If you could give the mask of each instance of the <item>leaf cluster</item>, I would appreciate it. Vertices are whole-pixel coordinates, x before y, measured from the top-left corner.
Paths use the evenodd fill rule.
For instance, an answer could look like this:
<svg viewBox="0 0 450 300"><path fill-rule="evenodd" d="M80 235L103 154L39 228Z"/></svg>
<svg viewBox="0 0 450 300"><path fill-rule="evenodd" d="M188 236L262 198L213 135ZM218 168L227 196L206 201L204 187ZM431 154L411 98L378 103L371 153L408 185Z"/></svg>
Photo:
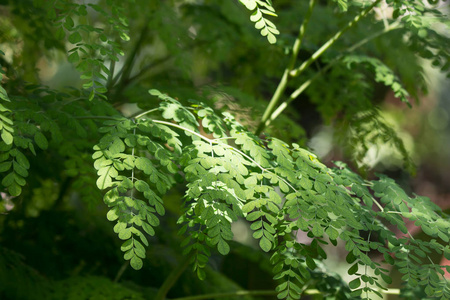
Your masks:
<svg viewBox="0 0 450 300"><path fill-rule="evenodd" d="M444 278L445 268L431 258L434 253L449 258L450 218L426 197L409 195L391 179L383 175L374 180L363 179L339 161L331 168L320 162L314 154L300 145L288 143L269 134L255 135L230 112L220 113L209 105L214 99L191 100L191 106L155 89L147 91L149 85L181 95L181 99L196 98L197 84L211 79L231 83L229 94L256 108L265 106L264 98L278 88L275 83L294 50L286 46L296 39L292 24L279 24L286 34L277 38L279 30L266 16L276 16L271 0L239 0L252 13L250 20L271 45L254 36L231 1L219 1L221 5L180 2L176 9L166 2L126 2L110 0L87 4L67 0L47 1L11 1L11 11L22 18L29 16L22 3L30 4L36 14L29 19L48 48L67 50L67 58L81 75L83 85L63 92L38 84L28 84L31 65L15 56L8 58L1 52L2 73L6 78L0 85L0 165L2 197L15 205L28 198L43 205L25 202L23 209L35 217L48 205L61 206L69 190L94 204L102 196L108 210L105 218L115 223L113 230L122 242L120 249L133 269L141 269L169 208L168 195L177 183L184 194L178 219L180 244L198 278L205 279L209 260L215 252L225 256L233 250L233 223L246 220L261 253L269 253L279 299L299 299L306 289L314 288L327 296L370 299L371 293L380 294L392 280L389 274L390 265L397 267L405 284L404 295L418 289L429 297L449 298L449 283ZM381 118L372 95L378 82L389 88L405 103L409 103L408 95L415 95L414 85L421 79L408 77L406 71L396 69L391 62L380 59L391 55L390 42L379 41L376 37L399 29L391 39L400 44L399 49L413 49L444 71L448 70L448 54L443 47L449 39L432 28L427 18L443 19L440 12L428 8L420 1L389 1L394 10L391 18L370 26L372 20L362 21L363 30L334 44L334 49L318 59L322 47L335 42L325 38L335 27L349 29L366 2L338 0L339 10L351 12L326 22L320 19L334 15L334 8L318 3L320 17L308 28L314 28L310 39L304 41L302 51L296 50L292 65L285 73L293 78L284 88L294 91L288 101L293 101L297 92L314 81L305 98L315 105L324 120L341 122L341 132L357 160L361 160L372 144L390 143L402 153L408 166L410 161L403 145L393 129ZM329 246L343 245L347 253L348 273L357 277L348 284L321 271ZM407 229L405 220L412 221L429 236L430 240L415 239ZM280 6L279 14L297 13L303 16L310 10L303 4ZM130 101L147 110L126 117L121 106ZM129 24L142 27L134 45L127 45ZM36 38L23 34L24 50L28 52ZM160 50L154 58L139 52L146 47ZM84 287L86 282L76 277L64 284ZM145 22L136 17L147 4L150 8ZM129 53L120 71L115 69L125 52ZM372 252L380 253L384 262L372 261ZM292 140L300 130L297 126L285 139ZM366 43L370 51L353 52ZM307 236L312 243L300 242L299 235ZM111 283L91 278L105 288ZM396 227L404 236L395 235L391 230ZM209 29L222 28L223 36ZM245 47L236 47L242 36ZM40 43L38 54L47 54ZM304 61L298 68L295 63L297 58ZM305 17L301 34L309 21ZM224 66L228 66L227 72L218 72ZM24 67L16 72L15 64ZM20 28L11 22L9 28Z"/></svg>
<svg viewBox="0 0 450 300"><path fill-rule="evenodd" d="M205 279L204 269L214 248L222 255L229 254L232 237L231 224L242 217L251 223L250 228L262 251L273 253L274 279L282 281L277 290L280 299L298 299L320 261L328 257L323 245L343 243L348 254L349 274L358 276L349 285L352 297L370 298L370 293L379 294L392 280L385 266L372 260L368 253L375 250L384 257L385 263L396 265L410 287L422 286L428 296L447 297L447 284L443 277L445 271L434 262L423 263L433 251L447 255L450 223L446 214L424 197L410 197L391 179L381 174L378 180L368 181L355 174L342 163L337 162L335 168L329 168L318 161L315 155L295 144L291 146L275 138L267 137L263 140L250 133L229 114L218 117L212 109L196 103L193 110L180 104L177 100L156 90L151 90L150 94L163 100L159 109L162 119L148 118L144 112L135 120L121 119L106 121L102 131L106 133L95 148L94 158L99 177L97 184L101 189L110 189L105 195L105 201L110 208L107 219L118 220L115 231L125 242L122 249L134 268L142 268L143 249L138 236L144 245L148 245L145 235L153 235L158 222L154 214L164 215L161 198L175 180L176 173L182 172L187 187L184 204L184 211L178 222L182 226L178 234L186 236L182 245L200 279ZM408 233L403 217L412 220L434 239L428 242L415 239ZM310 245L302 244L294 237L301 233L307 234L313 241ZM207 134L215 134L211 139L199 133L197 121L208 125L202 127ZM395 226L407 236L397 237L388 227Z"/></svg>

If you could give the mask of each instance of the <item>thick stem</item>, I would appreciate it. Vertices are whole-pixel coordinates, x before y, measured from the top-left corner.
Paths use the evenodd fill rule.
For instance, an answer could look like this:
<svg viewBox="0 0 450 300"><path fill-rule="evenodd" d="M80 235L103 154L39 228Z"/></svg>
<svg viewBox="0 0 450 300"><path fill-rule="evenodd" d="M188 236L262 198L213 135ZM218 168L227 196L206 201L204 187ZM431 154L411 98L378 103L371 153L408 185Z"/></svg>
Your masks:
<svg viewBox="0 0 450 300"><path fill-rule="evenodd" d="M286 89L290 73L293 69L295 65L301 46L307 26L311 17L316 0L310 0L309 4L309 8L307 13L300 27L298 36L293 46L291 58L289 63L283 74L281 79L267 107L255 132L256 135L259 135L265 127L265 122L268 118L275 108L281 97Z"/></svg>
<svg viewBox="0 0 450 300"><path fill-rule="evenodd" d="M183 261L180 262L172 271L163 283L154 299L155 300L165 300L167 294L187 267L193 255L194 254L190 254L190 255L184 257Z"/></svg>

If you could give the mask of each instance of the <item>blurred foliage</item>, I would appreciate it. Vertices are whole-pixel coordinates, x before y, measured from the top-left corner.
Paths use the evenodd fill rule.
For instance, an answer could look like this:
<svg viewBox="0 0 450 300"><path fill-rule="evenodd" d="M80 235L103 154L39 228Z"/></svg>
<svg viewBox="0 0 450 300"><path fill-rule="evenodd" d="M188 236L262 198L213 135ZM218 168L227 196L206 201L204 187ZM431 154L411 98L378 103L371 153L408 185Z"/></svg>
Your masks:
<svg viewBox="0 0 450 300"><path fill-rule="evenodd" d="M195 175L179 171L179 165L190 166L198 153L191 146L193 136L183 134L177 129L160 132L148 123L137 123L140 112L151 110L145 117L165 119L208 137L227 136L234 125L218 126L232 115L248 135L245 142L229 142L254 158L268 155L271 164L289 169L292 154L305 144L323 124L332 126L334 138L343 149L342 158L369 176L367 157L373 149L389 148L389 154L398 153L406 170L414 174L414 163L401 137L380 109L390 92L394 94L395 107L416 106L428 88L423 67L423 59L448 76L450 70L449 57L448 17L437 1L379 1L341 0L325 1L259 0L81 1L59 0L0 0L0 194L0 299L156 299L161 286L184 262L177 220L191 225L198 212L187 209L188 199L196 199L193 184L186 187L185 177L196 183ZM240 234L235 227L221 229L224 236L242 234L245 245L224 238L214 244L225 257L211 250L208 264L197 260L193 265L205 271L198 276L207 278L202 283L193 272L184 272L167 294L169 298L243 290L267 290L284 285L282 281L273 282L272 263L284 264L279 272L295 264L309 281L301 289L316 289L323 294L308 297L347 300L360 281L355 279L348 284L322 264L320 228L329 236L337 234L324 223L297 226L315 239L316 244L283 248L286 242L280 235L270 241L283 257L270 257L256 248L259 243L264 250L271 248L266 240L255 242L247 225ZM349 224L346 245L358 240L354 251L363 253L363 265L367 247L384 247L370 238L371 231L381 234L402 251L413 251L420 257L425 248L439 251L433 259L442 257L448 231L448 218L435 207L420 204L425 198L408 196L389 179L365 180L340 165L335 169L327 169L339 186L346 186L356 194L349 197L360 206L352 206L364 228ZM143 267L139 272L131 271L123 260L120 244L105 217L106 208L98 203L104 195L98 188L108 188L108 173L92 149L97 144L97 151L107 149L124 156L142 155L136 176L159 174L159 178L134 187L140 193L155 191L158 196L145 196L151 203L144 206L153 223L142 234L150 246L132 257L132 267ZM407 216L402 200L427 212L436 211L443 219L433 213L416 219L428 235L440 238L439 242L414 240L397 245L382 224L372 224L367 209L372 195L394 211L398 209ZM436 293L450 293L448 286L436 286L437 263L417 271L422 259L400 257L401 263L411 270L405 280L429 279L429 285L403 289L406 299L421 298ZM131 136L152 135L155 148L141 149ZM303 181L291 183L314 193L322 191L320 179L314 187ZM167 92L173 101L163 101L148 94L149 88ZM278 99L273 96L284 73L290 74ZM261 129L266 111L273 117L259 137L250 133ZM381 214L377 217L404 229L400 219ZM122 161L113 165L117 172L134 177ZM421 131L420 140L432 143L437 138ZM426 224L424 217L440 223L437 231ZM157 170L149 172L144 157L156 163ZM133 195L133 188L123 183L121 194ZM376 278L358 273L364 285ZM346 258L353 265L347 272L355 273L356 257ZM242 175L266 185L268 179L253 179L241 169ZM350 26L353 20L367 10L368 14ZM312 153L304 164L317 163ZM175 156L181 148L191 156ZM289 171L278 171L278 176L290 177ZM310 178L313 185L318 173L311 171ZM246 296L238 299L264 299L260 296ZM277 137L285 142L271 148ZM431 119L446 118L435 111ZM417 153L430 151L419 144ZM304 35L299 39L298 28L302 24ZM273 115L275 109L284 106L280 115ZM277 291L282 297L288 283ZM316 55L331 40L330 48ZM300 40L298 54L292 45ZM271 96L276 105L269 111ZM302 193L297 199L310 200ZM286 233L286 228L277 228L277 232ZM344 27L346 32L334 39ZM220 150L206 152L220 155ZM138 259L148 257L143 265ZM107 218L123 217L118 213Z"/></svg>

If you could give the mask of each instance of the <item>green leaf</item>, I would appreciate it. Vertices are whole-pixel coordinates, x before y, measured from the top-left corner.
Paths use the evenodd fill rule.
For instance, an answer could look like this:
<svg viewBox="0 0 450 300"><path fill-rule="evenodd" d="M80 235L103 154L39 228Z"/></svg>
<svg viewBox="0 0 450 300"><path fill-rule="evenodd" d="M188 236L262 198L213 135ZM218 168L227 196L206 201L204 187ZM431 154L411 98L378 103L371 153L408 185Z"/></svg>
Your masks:
<svg viewBox="0 0 450 300"><path fill-rule="evenodd" d="M19 196L21 194L22 190L21 186L15 182L8 186L8 191L11 196Z"/></svg>
<svg viewBox="0 0 450 300"><path fill-rule="evenodd" d="M339 233L338 230L337 230L331 226L329 226L325 231L325 232L329 237L330 239L335 240L339 237Z"/></svg>
<svg viewBox="0 0 450 300"><path fill-rule="evenodd" d="M256 201L252 201L250 202L249 202L242 207L242 210L244 213L248 213L254 210L256 203ZM253 218L254 218L255 214L249 214L247 218L247 220L252 221ZM249 218L250 215L254 217L252 217L251 216L249 220Z"/></svg>
<svg viewBox="0 0 450 300"><path fill-rule="evenodd" d="M254 0L238 0L244 5L245 5L248 10L254 10L257 6L256 1Z"/></svg>
<svg viewBox="0 0 450 300"><path fill-rule="evenodd" d="M267 37L267 41L268 40L270 44L275 44L277 41L277 39L275 35L271 33L268 33Z"/></svg>
<svg viewBox="0 0 450 300"><path fill-rule="evenodd" d="M349 268L348 273L349 275L353 275L357 273L355 272L357 272L359 267L358 263L355 263L354 265Z"/></svg>
<svg viewBox="0 0 450 300"><path fill-rule="evenodd" d="M144 222L143 224L142 222L142 227L146 233L150 235L150 236L154 236L155 235L155 231L154 230L151 226ZM156 224L155 226L157 226Z"/></svg>
<svg viewBox="0 0 450 300"><path fill-rule="evenodd" d="M55 34L55 38L58 40L63 40L65 37L65 33L63 27L59 27L56 31Z"/></svg>
<svg viewBox="0 0 450 300"><path fill-rule="evenodd" d="M13 170L19 175L23 177L27 177L28 176L28 172L26 168L18 163L19 162L14 161L13 164Z"/></svg>
<svg viewBox="0 0 450 300"><path fill-rule="evenodd" d="M142 259L136 256L133 256L130 261L130 263L131 267L135 270L140 270L142 268L143 264L143 263Z"/></svg>
<svg viewBox="0 0 450 300"><path fill-rule="evenodd" d="M74 23L73 19L69 16L68 15L65 19L64 27L65 26L69 31L73 26L74 28Z"/></svg>
<svg viewBox="0 0 450 300"><path fill-rule="evenodd" d="M1 137L5 144L10 145L13 143L13 138L12 134L5 130L2 130Z"/></svg>
<svg viewBox="0 0 450 300"><path fill-rule="evenodd" d="M312 270L316 269L316 266L317 268L315 261L310 257L308 256L304 259L306 260L306 264L310 270Z"/></svg>
<svg viewBox="0 0 450 300"><path fill-rule="evenodd" d="M259 244L262 250L266 252L268 252L270 251L272 247L272 243L264 236L263 236L260 241Z"/></svg>
<svg viewBox="0 0 450 300"><path fill-rule="evenodd" d="M125 252L129 250L133 247L133 241L134 240L130 239L128 240L123 243L121 247L121 251Z"/></svg>
<svg viewBox="0 0 450 300"><path fill-rule="evenodd" d="M141 258L145 258L146 257L145 250L144 246L138 241L135 238L133 241L134 247L134 251L137 256Z"/></svg>
<svg viewBox="0 0 450 300"><path fill-rule="evenodd" d="M287 289L283 291L281 291L277 294L277 298L280 299L284 299L288 296L289 290Z"/></svg>
<svg viewBox="0 0 450 300"><path fill-rule="evenodd" d="M78 52L79 51L74 51L70 56L69 54L68 61L73 64L78 63L78 62L80 59Z"/></svg>
<svg viewBox="0 0 450 300"><path fill-rule="evenodd" d="M349 287L352 289L356 289L357 288L361 285L361 281L359 277L353 280L349 283Z"/></svg>
<svg viewBox="0 0 450 300"><path fill-rule="evenodd" d="M34 141L36 142L37 146L43 150L46 150L48 147L48 142L46 137L39 131L37 131L34 137Z"/></svg>
<svg viewBox="0 0 450 300"><path fill-rule="evenodd" d="M152 163L148 158L144 157L138 157L135 161L135 167L139 169L140 170L144 171L145 174L149 175L153 172L154 168Z"/></svg>
<svg viewBox="0 0 450 300"><path fill-rule="evenodd" d="M123 240L127 240L127 239L131 238L131 228L122 228L118 233L118 237Z"/></svg>
<svg viewBox="0 0 450 300"><path fill-rule="evenodd" d="M380 273L381 277L385 283L386 282L387 284L391 284L392 282L392 278L389 276L383 273Z"/></svg>
<svg viewBox="0 0 450 300"><path fill-rule="evenodd" d="M323 226L319 226L321 225L317 223L316 222L311 230L311 232L312 232L314 236L319 237L321 237L323 235L324 231L322 227Z"/></svg>
<svg viewBox="0 0 450 300"><path fill-rule="evenodd" d="M4 162L0 163L0 174L1 172L5 172L7 171L11 168L12 164L12 162L8 161L6 162Z"/></svg>
<svg viewBox="0 0 450 300"><path fill-rule="evenodd" d="M220 239L217 245L217 248L220 254L225 255L227 255L229 253L230 249L229 245L222 239Z"/></svg>
<svg viewBox="0 0 450 300"><path fill-rule="evenodd" d="M112 166L109 166L102 168L97 172L100 176L97 181L96 183L98 188L101 189L105 189L112 186L112 178L117 176L117 172Z"/></svg>
<svg viewBox="0 0 450 300"><path fill-rule="evenodd" d="M75 44L82 41L82 39L81 34L77 31L73 32L73 33L69 35L68 39L70 43Z"/></svg>
<svg viewBox="0 0 450 300"><path fill-rule="evenodd" d="M206 274L204 270L200 268L197 268L197 275L200 280L205 280L206 276Z"/></svg>
<svg viewBox="0 0 450 300"><path fill-rule="evenodd" d="M12 172L10 173L4 177L1 183L5 186L9 186L13 184L14 180L14 172Z"/></svg>
<svg viewBox="0 0 450 300"><path fill-rule="evenodd" d="M118 211L119 209L117 207L113 207L112 209L108 211L107 215L107 219L110 221L113 221L119 218Z"/></svg>
<svg viewBox="0 0 450 300"><path fill-rule="evenodd" d="M154 96L158 96L162 95L161 92L155 89L151 89L148 91L150 95Z"/></svg>

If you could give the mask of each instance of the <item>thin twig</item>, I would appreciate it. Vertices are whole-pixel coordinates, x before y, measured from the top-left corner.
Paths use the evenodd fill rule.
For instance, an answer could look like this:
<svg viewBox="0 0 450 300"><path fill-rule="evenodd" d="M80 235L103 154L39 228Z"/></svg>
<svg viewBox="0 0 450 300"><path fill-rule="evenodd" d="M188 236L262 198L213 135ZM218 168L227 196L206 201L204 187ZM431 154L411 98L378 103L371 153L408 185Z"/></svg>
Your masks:
<svg viewBox="0 0 450 300"><path fill-rule="evenodd" d="M181 262L176 266L165 280L162 285L159 289L156 296L155 296L154 300L165 300L167 295L167 294L187 267L189 265L190 261L193 256L193 252L189 255L185 256L182 262Z"/></svg>
<svg viewBox="0 0 450 300"><path fill-rule="evenodd" d="M117 283L120 279L123 274L129 265L129 261L126 261L121 267L118 272L114 280L114 283Z"/></svg>

